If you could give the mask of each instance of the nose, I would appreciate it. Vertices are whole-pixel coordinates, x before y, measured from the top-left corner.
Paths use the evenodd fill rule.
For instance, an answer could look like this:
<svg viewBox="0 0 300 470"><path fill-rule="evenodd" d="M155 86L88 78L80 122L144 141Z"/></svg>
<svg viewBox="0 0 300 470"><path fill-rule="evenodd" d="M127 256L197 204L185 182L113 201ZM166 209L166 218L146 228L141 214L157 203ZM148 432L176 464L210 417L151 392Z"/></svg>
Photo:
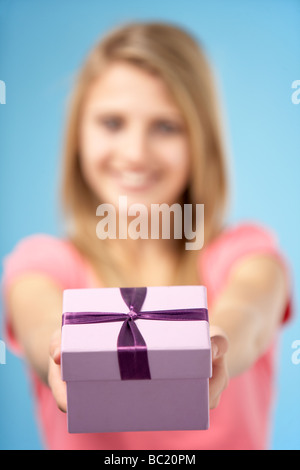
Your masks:
<svg viewBox="0 0 300 470"><path fill-rule="evenodd" d="M128 125L124 131L123 138L120 143L120 153L122 157L129 165L138 166L142 166L147 161L149 149L148 146L148 142L147 131L145 127L142 123L136 123L134 124Z"/></svg>

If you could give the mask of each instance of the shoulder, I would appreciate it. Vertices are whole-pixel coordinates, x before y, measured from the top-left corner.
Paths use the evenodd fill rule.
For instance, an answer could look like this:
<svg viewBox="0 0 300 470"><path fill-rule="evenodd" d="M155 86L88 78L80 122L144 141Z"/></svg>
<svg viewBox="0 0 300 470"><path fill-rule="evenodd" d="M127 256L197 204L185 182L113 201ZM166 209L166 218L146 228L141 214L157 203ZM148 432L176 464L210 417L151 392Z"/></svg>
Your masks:
<svg viewBox="0 0 300 470"><path fill-rule="evenodd" d="M274 232L268 227L262 224L253 222L240 222L224 228L224 229L219 235L211 244L217 243L221 244L226 243L230 243L233 241L237 242L238 241L242 243L248 242L251 246L262 242L270 244L275 244L277 238Z"/></svg>
<svg viewBox="0 0 300 470"><path fill-rule="evenodd" d="M34 234L26 237L19 241L8 254L4 257L3 264L3 283L6 287L14 281L19 276L32 272L44 274L50 277L65 288L66 285L73 284L75 274L78 273L83 266L83 261L78 251L69 240L46 234Z"/></svg>
<svg viewBox="0 0 300 470"><path fill-rule="evenodd" d="M38 252L50 249L57 249L61 250L63 247L67 247L69 243L66 239L60 238L52 235L41 233L36 234L28 235L17 242L8 256L17 252L20 256L25 254L29 248L33 255L35 251Z"/></svg>
<svg viewBox="0 0 300 470"><path fill-rule="evenodd" d="M244 222L227 227L210 243L208 245L205 250L205 255L210 258L216 258L219 264L233 263L241 257L253 253L278 253L279 249L279 244L277 235L269 228L261 224L248 222Z"/></svg>
<svg viewBox="0 0 300 470"><path fill-rule="evenodd" d="M250 222L243 222L227 227L205 247L200 257L200 267L206 282L214 287L214 290L219 290L223 285L231 272L237 265L237 264L253 255L271 255L280 261L284 267L286 266L285 257L282 255L277 237L271 229L261 224Z"/></svg>

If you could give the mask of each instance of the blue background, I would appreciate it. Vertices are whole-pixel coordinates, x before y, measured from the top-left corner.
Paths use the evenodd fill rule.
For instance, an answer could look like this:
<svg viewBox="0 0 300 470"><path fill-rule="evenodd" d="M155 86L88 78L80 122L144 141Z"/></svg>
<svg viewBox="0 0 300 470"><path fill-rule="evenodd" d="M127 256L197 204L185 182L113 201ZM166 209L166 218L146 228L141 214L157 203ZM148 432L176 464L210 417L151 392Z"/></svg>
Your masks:
<svg viewBox="0 0 300 470"><path fill-rule="evenodd" d="M58 200L57 189L66 101L73 77L85 54L103 32L121 22L143 19L172 21L188 29L202 41L217 75L220 102L225 114L228 146L230 151L234 186L230 221L253 219L268 225L277 232L283 249L290 261L294 280L295 302L295 319L282 332L279 360L278 397L273 426L272 449L300 449L300 366L292 363L292 342L300 338L300 324L297 306L299 291L299 244L300 106L292 103L292 81L300 79L300 2L296 0L163 0L139 1L103 0L0 0L0 79L6 82L6 105L0 105L0 212L1 216L0 257L10 252L18 241L25 236L37 232L59 234ZM24 363L7 351L6 364L0 366L0 449L38 449L42 447L34 417L30 386ZM3 328L0 335L3 340Z"/></svg>

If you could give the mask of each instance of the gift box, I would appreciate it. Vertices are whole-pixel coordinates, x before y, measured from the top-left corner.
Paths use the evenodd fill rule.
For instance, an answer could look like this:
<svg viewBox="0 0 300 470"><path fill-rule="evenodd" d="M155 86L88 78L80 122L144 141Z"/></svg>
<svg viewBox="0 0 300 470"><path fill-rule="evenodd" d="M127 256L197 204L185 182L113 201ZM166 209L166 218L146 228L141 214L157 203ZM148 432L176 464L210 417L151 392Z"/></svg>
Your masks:
<svg viewBox="0 0 300 470"><path fill-rule="evenodd" d="M71 289L64 291L63 302L62 335L62 378L67 384L67 404L68 432L74 433L176 430L201 430L209 428L209 378L211 374L211 352L206 293L205 286L156 286L158 287Z"/></svg>

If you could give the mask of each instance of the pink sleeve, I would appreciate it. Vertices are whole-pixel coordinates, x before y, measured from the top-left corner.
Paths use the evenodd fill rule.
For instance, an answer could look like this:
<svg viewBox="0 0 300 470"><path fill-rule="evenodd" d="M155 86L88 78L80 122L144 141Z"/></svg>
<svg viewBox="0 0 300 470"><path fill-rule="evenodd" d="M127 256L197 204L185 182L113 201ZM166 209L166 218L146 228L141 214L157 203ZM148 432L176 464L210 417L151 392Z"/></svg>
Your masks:
<svg viewBox="0 0 300 470"><path fill-rule="evenodd" d="M244 257L257 254L268 254L274 256L282 265L285 271L290 289L289 301L283 314L283 323L291 318L292 293L290 271L288 263L284 255L280 249L277 238L271 230L257 224L246 223L238 225L225 231L221 236L209 245L204 254L201 265L206 280L214 296L219 292L224 285L231 271L237 263Z"/></svg>
<svg viewBox="0 0 300 470"><path fill-rule="evenodd" d="M49 277L63 289L79 286L82 281L80 278L82 271L77 268L80 266L80 259L78 254L69 242L45 234L37 234L25 238L16 245L12 252L5 257L3 263L2 291L4 315L4 333L9 347L17 354L21 354L20 346L18 345L13 333L9 319L9 314L7 304L7 297L10 287L17 278L29 273L37 273L45 275Z"/></svg>

